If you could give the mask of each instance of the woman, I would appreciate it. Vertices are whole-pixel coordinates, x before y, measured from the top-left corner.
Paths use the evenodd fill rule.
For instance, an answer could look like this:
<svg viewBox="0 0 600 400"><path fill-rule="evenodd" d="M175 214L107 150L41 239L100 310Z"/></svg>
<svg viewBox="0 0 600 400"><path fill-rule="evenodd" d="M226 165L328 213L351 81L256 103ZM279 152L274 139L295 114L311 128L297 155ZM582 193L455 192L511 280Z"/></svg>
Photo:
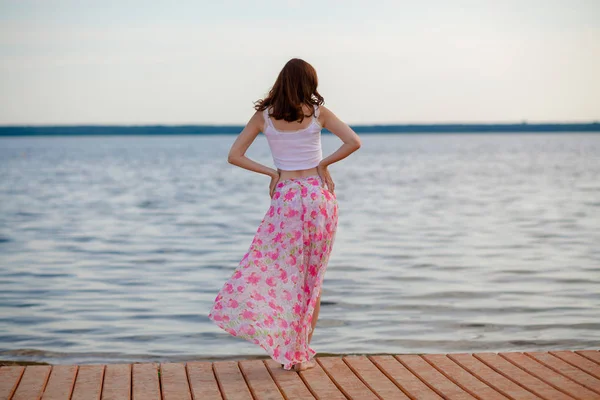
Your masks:
<svg viewBox="0 0 600 400"><path fill-rule="evenodd" d="M255 235L250 248L231 277L219 292L209 314L210 319L231 335L240 337L259 345L275 360L281 363L284 369L298 371L313 367L315 351L309 346L319 313L322 282L335 236L338 213L333 181L328 170L329 165L347 157L361 146L360 139L353 130L322 105L325 99L317 92L318 79L313 66L296 57L285 64L267 97L254 103L256 112L234 142L229 152L228 161L236 166L271 177L269 188L271 204ZM261 130L266 135L277 171L247 158L245 153ZM343 141L341 147L326 158L322 158L320 134L322 128L327 128Z"/></svg>

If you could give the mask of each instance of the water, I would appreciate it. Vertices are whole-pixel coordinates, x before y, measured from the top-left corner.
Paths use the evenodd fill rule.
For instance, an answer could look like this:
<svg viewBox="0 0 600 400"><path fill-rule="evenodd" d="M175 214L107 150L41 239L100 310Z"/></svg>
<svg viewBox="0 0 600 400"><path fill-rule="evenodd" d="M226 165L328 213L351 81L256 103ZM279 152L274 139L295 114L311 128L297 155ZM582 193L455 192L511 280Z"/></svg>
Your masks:
<svg viewBox="0 0 600 400"><path fill-rule="evenodd" d="M552 134L468 135L363 135L363 147L351 157L331 167L340 206L339 232L325 279L320 319L312 341L320 353L391 353L505 351L600 348L600 134ZM207 319L208 310L219 288L243 256L269 204L267 178L226 164L226 154L235 136L209 136L45 137L0 139L0 358L61 363L160 361L178 361L264 354L259 347L224 333ZM272 165L265 139L260 136L248 154L257 160ZM341 143L332 135L323 136L325 155Z"/></svg>

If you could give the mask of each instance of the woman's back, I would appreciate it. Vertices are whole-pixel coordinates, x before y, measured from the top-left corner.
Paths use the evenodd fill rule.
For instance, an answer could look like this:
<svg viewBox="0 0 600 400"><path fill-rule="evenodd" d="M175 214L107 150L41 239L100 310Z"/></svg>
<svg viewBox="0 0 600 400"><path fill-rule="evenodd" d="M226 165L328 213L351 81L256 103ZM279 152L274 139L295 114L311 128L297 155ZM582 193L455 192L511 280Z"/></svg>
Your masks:
<svg viewBox="0 0 600 400"><path fill-rule="evenodd" d="M269 116L269 110L268 108L263 111L264 125L263 132L267 138L271 151L274 163L279 170L286 171L290 171L305 170L315 168L322 159L322 155L321 140L320 136L322 127L318 119L319 110L315 105L312 117L306 118L300 123L296 121L290 122L282 120L275 120Z"/></svg>

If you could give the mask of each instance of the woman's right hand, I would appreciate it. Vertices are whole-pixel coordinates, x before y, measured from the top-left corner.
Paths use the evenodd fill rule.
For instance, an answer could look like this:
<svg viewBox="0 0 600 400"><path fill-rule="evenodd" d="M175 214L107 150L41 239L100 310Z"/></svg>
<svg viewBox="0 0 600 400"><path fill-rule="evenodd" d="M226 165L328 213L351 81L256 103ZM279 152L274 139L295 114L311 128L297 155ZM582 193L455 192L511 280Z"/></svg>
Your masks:
<svg viewBox="0 0 600 400"><path fill-rule="evenodd" d="M334 194L334 190L335 186L327 166L320 163L317 167L317 171L322 181L326 186L329 191L333 194Z"/></svg>

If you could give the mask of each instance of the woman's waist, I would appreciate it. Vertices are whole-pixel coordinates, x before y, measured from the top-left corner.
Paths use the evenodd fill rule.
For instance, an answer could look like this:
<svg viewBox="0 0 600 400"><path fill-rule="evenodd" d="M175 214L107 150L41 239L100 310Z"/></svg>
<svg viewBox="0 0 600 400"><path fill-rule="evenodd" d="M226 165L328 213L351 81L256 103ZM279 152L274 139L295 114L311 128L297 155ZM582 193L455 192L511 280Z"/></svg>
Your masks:
<svg viewBox="0 0 600 400"><path fill-rule="evenodd" d="M279 182L283 181L293 179L313 177L318 177L318 171L316 167L311 168L296 170L280 170L280 175Z"/></svg>

